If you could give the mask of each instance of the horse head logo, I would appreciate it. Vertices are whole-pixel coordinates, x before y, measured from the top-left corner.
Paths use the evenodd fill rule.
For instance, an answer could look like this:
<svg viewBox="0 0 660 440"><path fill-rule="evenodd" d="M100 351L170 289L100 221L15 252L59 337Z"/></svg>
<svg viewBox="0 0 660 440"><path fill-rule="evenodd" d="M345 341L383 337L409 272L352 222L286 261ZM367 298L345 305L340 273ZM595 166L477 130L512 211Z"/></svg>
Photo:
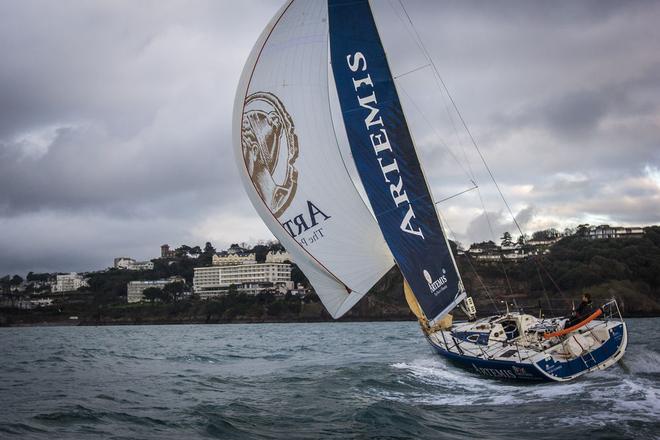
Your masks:
<svg viewBox="0 0 660 440"><path fill-rule="evenodd" d="M248 96L245 101L242 120L241 137L242 155L248 174L261 198L276 218L283 214L292 201L296 193L298 173L294 165L298 155L298 140L294 130L294 124L283 104L274 94L267 92L257 92Z"/></svg>

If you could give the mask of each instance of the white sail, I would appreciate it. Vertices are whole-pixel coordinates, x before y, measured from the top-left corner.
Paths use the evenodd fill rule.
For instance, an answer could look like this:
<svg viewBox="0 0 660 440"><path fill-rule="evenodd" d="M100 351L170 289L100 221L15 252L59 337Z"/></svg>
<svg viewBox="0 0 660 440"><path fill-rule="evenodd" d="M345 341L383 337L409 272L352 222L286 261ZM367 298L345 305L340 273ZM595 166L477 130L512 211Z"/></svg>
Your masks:
<svg viewBox="0 0 660 440"><path fill-rule="evenodd" d="M290 1L276 14L257 41L244 68L234 106L234 148L239 169L246 190L254 206L268 227L292 255L294 260L309 279L329 313L336 318L350 309L395 264L375 220L359 195L349 176L337 145L330 109L328 85L328 22L326 2Z"/></svg>

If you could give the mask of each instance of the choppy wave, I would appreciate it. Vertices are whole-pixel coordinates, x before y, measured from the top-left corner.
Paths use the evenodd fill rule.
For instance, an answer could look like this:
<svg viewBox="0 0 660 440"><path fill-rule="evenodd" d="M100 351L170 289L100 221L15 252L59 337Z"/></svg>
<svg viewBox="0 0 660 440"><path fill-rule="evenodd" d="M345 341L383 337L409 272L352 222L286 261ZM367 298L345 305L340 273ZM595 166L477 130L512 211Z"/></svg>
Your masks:
<svg viewBox="0 0 660 440"><path fill-rule="evenodd" d="M103 438L123 439L204 438L440 438L545 439L568 438L658 438L660 427L660 319L630 320L630 346L622 364L565 384L521 384L483 378L450 365L432 353L414 323L279 324L212 326L79 327L0 329L0 346L3 354L0 375L0 439Z"/></svg>

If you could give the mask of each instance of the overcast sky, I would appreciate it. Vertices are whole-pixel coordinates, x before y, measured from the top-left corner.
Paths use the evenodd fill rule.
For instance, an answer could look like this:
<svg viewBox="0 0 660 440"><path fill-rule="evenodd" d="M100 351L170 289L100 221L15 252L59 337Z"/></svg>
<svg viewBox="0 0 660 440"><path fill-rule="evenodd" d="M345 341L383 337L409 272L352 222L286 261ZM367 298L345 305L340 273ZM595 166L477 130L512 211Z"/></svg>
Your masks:
<svg viewBox="0 0 660 440"><path fill-rule="evenodd" d="M160 245L202 244L209 240L220 249L231 243L271 238L243 193L231 152L231 114L234 94L241 68L256 38L282 2L274 1L15 1L0 3L0 274L34 271L83 271L108 267L116 255L147 259L157 256ZM660 222L660 2L550 1L499 2L443 1L404 1L405 7L525 230L572 226L582 222L640 226ZM398 79L403 102L437 200L469 187L470 168L487 198L495 198L463 131L454 132L429 67ZM427 64L403 20L399 2L382 0L376 13L395 76ZM487 225L473 193L441 205L441 211L461 240L482 239ZM497 199L486 202L497 234L512 227Z"/></svg>

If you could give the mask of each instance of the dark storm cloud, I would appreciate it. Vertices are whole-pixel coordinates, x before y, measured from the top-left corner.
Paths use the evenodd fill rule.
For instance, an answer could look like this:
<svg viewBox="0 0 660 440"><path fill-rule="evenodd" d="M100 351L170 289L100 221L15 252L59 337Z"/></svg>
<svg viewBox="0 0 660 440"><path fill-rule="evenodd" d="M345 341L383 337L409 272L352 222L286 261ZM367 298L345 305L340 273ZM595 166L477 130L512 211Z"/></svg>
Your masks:
<svg viewBox="0 0 660 440"><path fill-rule="evenodd" d="M516 214L534 205L533 216L527 223L527 229L570 226L582 221L647 224L660 222L656 201L660 196L660 180L649 175L660 166L660 64L656 49L660 44L660 4L651 2L603 2L579 1L539 2L517 1L493 2L409 2L404 3L419 33ZM444 110L452 105L437 88L430 68L423 68L398 80L409 115L419 119L418 107L422 107L428 122L411 121L437 200L469 187L474 179L484 196L485 208L472 192L440 205L462 241L492 239L483 211L493 216L493 230L509 229L511 220L496 191L456 117L451 124ZM408 72L427 63L413 39L384 36L389 47L396 47L402 57L389 57L396 73ZM398 36L410 34L410 27L395 14L402 8L394 1L381 14ZM411 105L406 95L418 95L417 103Z"/></svg>
<svg viewBox="0 0 660 440"><path fill-rule="evenodd" d="M660 107L660 91L658 85L660 74L660 61L643 70L632 73L632 77L617 81L613 81L594 87L590 84L577 84L578 89L566 91L562 94L556 94L534 102L529 102L522 108L509 113L495 116L495 122L509 126L514 130L527 126L543 127L553 134L566 136L569 140L581 136L593 136L599 129L599 124L609 117L641 117L658 114Z"/></svg>
<svg viewBox="0 0 660 440"><path fill-rule="evenodd" d="M99 2L67 1L58 3L38 2L3 2L0 6L0 177L0 272L36 270L85 270L106 267L113 255L130 255L141 259L156 256L159 244L201 243L210 236L223 241L233 240L231 233L217 232L205 226L212 215L220 225L253 216L243 198L231 151L230 125L234 91L244 61L256 37L279 5L268 2ZM249 235L243 229L236 234Z"/></svg>
<svg viewBox="0 0 660 440"><path fill-rule="evenodd" d="M231 242L269 237L244 196L231 154L231 113L235 88L243 64L256 38L280 4L268 1L239 2L205 1L86 2L70 0L61 2L9 1L0 3L0 244L0 274L32 270L83 270L108 266L113 256L154 257L160 244L202 243L208 239L221 246ZM660 61L656 53L660 43L660 4L656 2L580 1L431 2L411 0L404 3L522 225L529 230L601 220L614 223L660 223ZM415 98L418 110L402 97L436 199L444 198L470 187L472 178L479 184L496 235L515 228L498 196L465 137L447 118L447 100L440 96L428 67L398 79L400 91ZM397 1L376 2L376 15L395 75L426 64ZM475 190L441 204L441 211L463 242L492 238Z"/></svg>
<svg viewBox="0 0 660 440"><path fill-rule="evenodd" d="M213 203L222 199L222 189L231 187L237 176L226 155L230 147L229 122L234 85L249 46L248 41L239 49L226 42L231 35L241 35L241 28L228 22L228 14L241 15L238 8L218 9L209 4L199 3L202 8L192 13L182 5L158 5L155 11L144 4L124 3L91 5L86 3L66 2L61 5L45 4L42 10L29 3L3 4L6 10L2 39L6 49L0 83L0 99L2 160L0 167L1 202L4 216L45 208L70 210L121 205L131 206L173 194L213 187L219 189ZM209 12L217 13L215 26L207 16ZM30 23L29 29L19 24L23 21Z"/></svg>
<svg viewBox="0 0 660 440"><path fill-rule="evenodd" d="M170 197L183 192L203 191L208 188L214 188L214 196L210 199L217 203L224 197L223 188L231 188L237 177L233 167L222 164L227 155L221 154L221 147L215 139L227 138L215 125L214 121L209 121L208 131L199 133L187 132L188 139L172 139L168 136L159 136L155 139L147 139L122 141L96 126L66 127L56 129L45 154L39 157L32 157L24 151L25 145L4 145L5 154L0 165L0 187L5 188L2 195L3 208L0 214L13 215L46 208L71 210L108 207L115 209L154 201L163 197Z"/></svg>

